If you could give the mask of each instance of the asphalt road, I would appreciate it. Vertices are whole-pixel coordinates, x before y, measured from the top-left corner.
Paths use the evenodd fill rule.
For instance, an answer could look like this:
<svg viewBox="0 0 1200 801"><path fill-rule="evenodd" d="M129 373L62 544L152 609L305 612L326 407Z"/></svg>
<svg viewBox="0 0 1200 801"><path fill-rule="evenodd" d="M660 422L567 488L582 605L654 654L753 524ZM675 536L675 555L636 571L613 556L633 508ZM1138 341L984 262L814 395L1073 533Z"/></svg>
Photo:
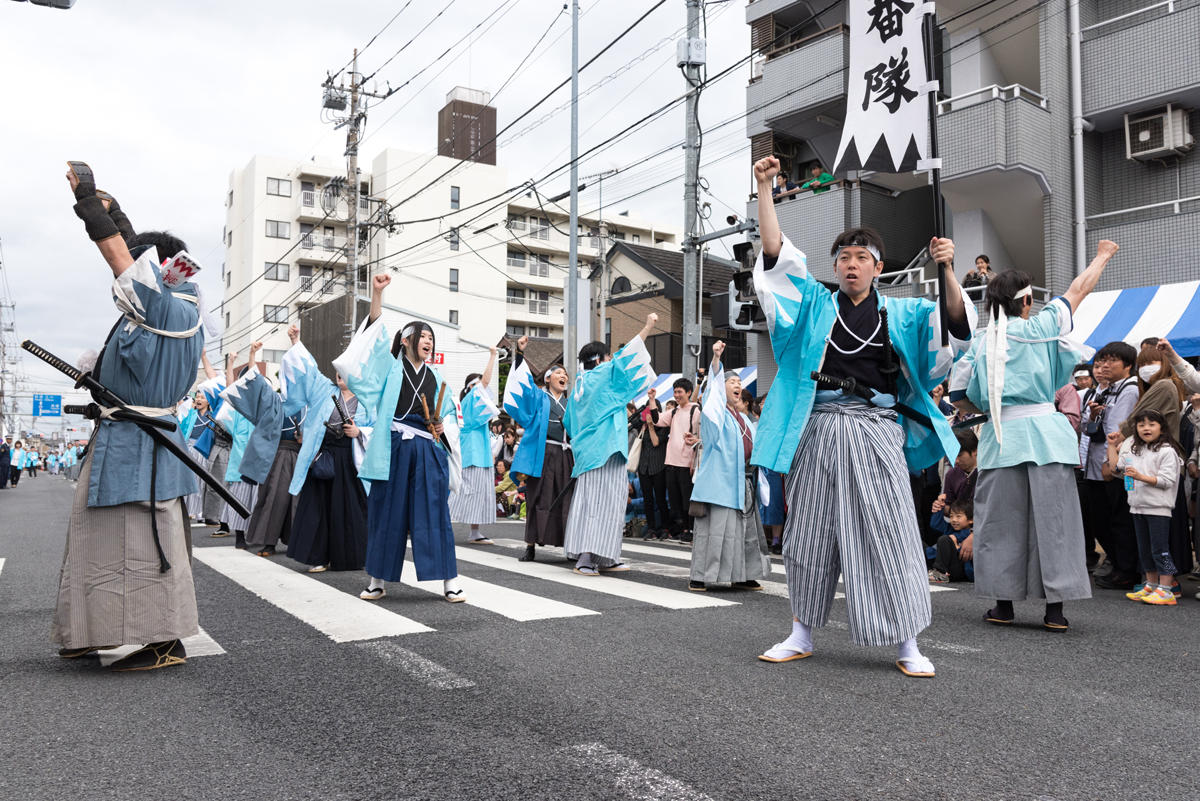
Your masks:
<svg viewBox="0 0 1200 801"><path fill-rule="evenodd" d="M831 627L817 632L814 657L782 666L754 659L791 630L780 574L774 593L714 592L707 596L736 603L713 608L673 609L659 604L703 595L663 593L653 603L628 596L685 590L679 546L651 546L653 553L627 553L640 569L626 575L586 580L610 583L607 593L459 559L460 574L572 616L523 620L470 604L447 604L439 594L390 584L382 621L407 620L434 630L358 641L337 641L321 629L356 624L355 615L317 625L302 618L340 607L306 597L307 581L353 597L366 585L363 572L310 575L281 555L269 561L295 575L251 570L251 579L229 577L245 567L231 541L193 529L201 627L223 652L190 658L185 666L132 675L108 673L96 658L62 660L48 639L73 485L53 476L0 491L0 799L1046 799L1200 798L1199 588L1186 582L1186 599L1173 609L1138 605L1109 590L1067 607L1073 630L1063 636L1042 631L1039 604L1018 604L1018 626L992 629L980 621L987 604L965 587L933 594L934 623L920 640L939 675L934 680L906 678L893 665L894 651L851 646L837 601ZM244 587L262 572L288 611ZM518 522L491 526L490 536L520 540ZM502 554L514 564L519 548L500 545L471 553ZM539 555L553 569L572 576L550 555Z"/></svg>

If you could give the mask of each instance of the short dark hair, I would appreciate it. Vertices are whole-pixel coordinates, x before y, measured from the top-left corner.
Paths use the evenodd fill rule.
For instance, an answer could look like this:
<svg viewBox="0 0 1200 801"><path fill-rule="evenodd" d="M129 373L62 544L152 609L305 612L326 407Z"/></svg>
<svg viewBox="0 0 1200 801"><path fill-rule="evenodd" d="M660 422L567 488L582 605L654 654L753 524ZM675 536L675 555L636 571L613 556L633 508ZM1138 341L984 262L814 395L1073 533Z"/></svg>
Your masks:
<svg viewBox="0 0 1200 801"><path fill-rule="evenodd" d="M464 387L460 394L460 404L465 398L466 394L468 394L471 388L471 383L473 380L482 378L482 374L478 373L471 373L465 378Z"/></svg>
<svg viewBox="0 0 1200 801"><path fill-rule="evenodd" d="M960 447L960 451L971 453L972 452L977 452L979 443L977 435L969 429L956 429L954 432Z"/></svg>
<svg viewBox="0 0 1200 801"><path fill-rule="evenodd" d="M689 394L693 391L694 385L690 380L684 377L682 377L673 382L672 389L680 388Z"/></svg>
<svg viewBox="0 0 1200 801"><path fill-rule="evenodd" d="M1123 362L1127 368L1131 368L1135 365L1138 357L1138 352L1133 346L1123 341L1115 341L1107 344L1096 353L1092 363L1113 359L1117 359Z"/></svg>
<svg viewBox="0 0 1200 801"><path fill-rule="evenodd" d="M815 161L810 164L809 168L810 172L814 169L823 170L823 168L820 162Z"/></svg>
<svg viewBox="0 0 1200 801"><path fill-rule="evenodd" d="M990 259L987 255L981 254L976 257L975 261L983 260L987 264L990 266Z"/></svg>
<svg viewBox="0 0 1200 801"><path fill-rule="evenodd" d="M603 342L597 341L593 341L582 347L579 353L579 360L583 365L585 370L589 370L595 367L602 361L603 357L609 355L610 351L609 347Z"/></svg>
<svg viewBox="0 0 1200 801"><path fill-rule="evenodd" d="M1028 273L1017 270L1008 270L997 274L988 284L986 292L986 307L989 317L998 316L998 308L1003 308L1008 317L1020 317L1027 302L1031 302L1032 298L1028 301L1024 297L1017 299L1016 294L1025 288L1033 286L1033 277Z"/></svg>
<svg viewBox="0 0 1200 801"><path fill-rule="evenodd" d="M864 247L873 247L879 252L879 261L885 261L885 252L882 238L874 229L863 227L846 230L834 242L830 255L836 257L841 248L853 246Z"/></svg>
<svg viewBox="0 0 1200 801"><path fill-rule="evenodd" d="M946 514L961 513L969 520L973 520L973 501L967 498L958 498L946 507Z"/></svg>
<svg viewBox="0 0 1200 801"><path fill-rule="evenodd" d="M144 231L131 236L127 243L127 247L131 252L140 247L151 246L155 247L160 264L165 261L172 258L182 251L188 250L186 244L180 239L167 231Z"/></svg>
<svg viewBox="0 0 1200 801"><path fill-rule="evenodd" d="M1086 371L1089 377L1094 377L1093 372L1092 365L1085 362L1077 365L1073 368L1072 373L1075 373L1081 371Z"/></svg>
<svg viewBox="0 0 1200 801"><path fill-rule="evenodd" d="M1140 346L1144 347L1147 345L1157 346L1160 340L1160 337L1147 337L1141 341Z"/></svg>

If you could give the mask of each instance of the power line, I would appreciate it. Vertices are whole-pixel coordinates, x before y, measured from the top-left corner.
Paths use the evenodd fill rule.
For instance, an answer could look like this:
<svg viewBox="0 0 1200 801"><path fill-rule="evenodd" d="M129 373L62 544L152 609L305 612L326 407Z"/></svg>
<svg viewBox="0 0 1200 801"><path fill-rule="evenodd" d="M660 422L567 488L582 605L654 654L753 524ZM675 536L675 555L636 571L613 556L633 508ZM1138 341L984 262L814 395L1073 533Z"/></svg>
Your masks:
<svg viewBox="0 0 1200 801"><path fill-rule="evenodd" d="M369 75L362 79L364 83L374 77L378 72L389 64L406 49L456 2L456 0L449 0L449 2L407 42L403 45L379 67Z"/></svg>

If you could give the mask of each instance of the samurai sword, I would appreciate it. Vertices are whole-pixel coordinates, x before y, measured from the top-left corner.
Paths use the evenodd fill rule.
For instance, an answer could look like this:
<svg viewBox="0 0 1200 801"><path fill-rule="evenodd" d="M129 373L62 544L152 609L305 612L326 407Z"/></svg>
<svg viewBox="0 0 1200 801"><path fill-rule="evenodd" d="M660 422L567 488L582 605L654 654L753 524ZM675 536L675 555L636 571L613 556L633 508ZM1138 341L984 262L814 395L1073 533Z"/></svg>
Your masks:
<svg viewBox="0 0 1200 801"><path fill-rule="evenodd" d="M958 422L952 425L952 429L958 430L959 429L969 428L989 422L990 418L989 414L981 414Z"/></svg>
<svg viewBox="0 0 1200 801"><path fill-rule="evenodd" d="M251 513L229 490L190 455L183 446L167 435L164 431L174 432L178 427L173 423L153 418L128 408L127 404L88 373L82 372L29 340L24 340L21 347L74 380L76 388L86 388L94 393L100 401L119 410L113 413L111 419L135 424L150 436L152 440L175 456L213 490L236 512L243 518L249 518ZM89 404L83 408L93 407L98 417L101 408L96 404Z"/></svg>
<svg viewBox="0 0 1200 801"><path fill-rule="evenodd" d="M845 393L862 399L874 406L871 391L853 378L842 379L815 371L811 371L810 378L819 384L825 384L840 389ZM933 431L933 424L928 416L898 401L891 407L876 407L880 408L889 408Z"/></svg>
<svg viewBox="0 0 1200 801"><path fill-rule="evenodd" d="M344 426L349 422L345 413L341 405L340 391L333 393L332 398L335 406L335 410L341 419L341 424L331 424L327 421L325 425L329 432L334 434L337 439L344 437Z"/></svg>

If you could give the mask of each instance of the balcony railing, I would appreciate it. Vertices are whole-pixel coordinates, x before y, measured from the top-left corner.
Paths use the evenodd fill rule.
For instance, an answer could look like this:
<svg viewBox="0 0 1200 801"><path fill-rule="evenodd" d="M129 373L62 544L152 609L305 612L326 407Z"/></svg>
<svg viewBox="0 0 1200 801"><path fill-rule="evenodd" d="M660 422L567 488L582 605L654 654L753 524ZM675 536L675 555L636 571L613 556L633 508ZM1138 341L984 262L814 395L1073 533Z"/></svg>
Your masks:
<svg viewBox="0 0 1200 801"><path fill-rule="evenodd" d="M1138 16L1150 11L1166 7L1168 15L1174 13L1176 6L1176 0L1168 0L1165 2L1161 2L1120 15L1080 29L1080 33L1084 33L1112 25L1112 24Z"/></svg>
<svg viewBox="0 0 1200 801"><path fill-rule="evenodd" d="M308 250L320 249L329 252L344 250L346 243L346 238L337 236L321 234L313 232L301 235L301 250Z"/></svg>
<svg viewBox="0 0 1200 801"><path fill-rule="evenodd" d="M1181 213L1181 205L1200 201L1200 195L1166 201L1115 211L1089 215L1085 218L1087 221L1098 220L1162 208L1171 207L1172 213L1176 215Z"/></svg>
<svg viewBox="0 0 1200 801"><path fill-rule="evenodd" d="M1022 98L1044 109L1048 107L1048 101L1046 97L1026 87L1016 84L1005 86L994 84L938 102L937 106L939 115L956 110L957 107L973 106L986 101L1000 99L1006 100Z"/></svg>
<svg viewBox="0 0 1200 801"><path fill-rule="evenodd" d="M831 27L822 30L792 42L778 46L764 53L765 60L769 61L792 52L813 41L835 33L844 33L848 31L848 27L844 24L840 23Z"/></svg>
<svg viewBox="0 0 1200 801"><path fill-rule="evenodd" d="M304 207L315 207L316 193L314 190L303 190L300 195L301 199L301 205Z"/></svg>
<svg viewBox="0 0 1200 801"><path fill-rule="evenodd" d="M508 304L515 307L520 307L532 314L541 315L550 315L552 299L557 311L562 311L562 300L558 298L544 300L536 298L527 298L510 296L506 299Z"/></svg>

